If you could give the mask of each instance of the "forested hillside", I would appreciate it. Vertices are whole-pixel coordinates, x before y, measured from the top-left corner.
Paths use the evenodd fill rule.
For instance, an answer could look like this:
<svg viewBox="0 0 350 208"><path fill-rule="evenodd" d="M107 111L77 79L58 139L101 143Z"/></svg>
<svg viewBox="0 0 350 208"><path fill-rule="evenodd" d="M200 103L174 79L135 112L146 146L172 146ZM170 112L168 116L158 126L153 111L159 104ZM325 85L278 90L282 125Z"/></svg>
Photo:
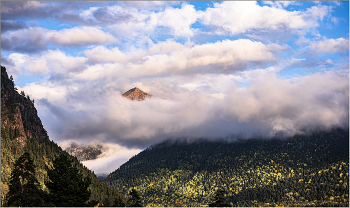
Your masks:
<svg viewBox="0 0 350 208"><path fill-rule="evenodd" d="M140 193L144 206L205 206L212 202L216 189L221 188L225 190L227 202L232 206L349 206L349 130L335 129L329 132L316 132L310 135L301 136L285 139L250 140L233 142L199 140L191 143L184 141L169 141L150 147L131 159L104 179L109 186L125 194L133 187Z"/></svg>
<svg viewBox="0 0 350 208"><path fill-rule="evenodd" d="M44 129L40 119L34 106L35 101L30 99L28 95L26 96L24 92L18 93L13 81L12 77L8 77L5 67L1 66L1 203L4 204L4 200L6 195L9 190L9 183L12 169L13 170L15 161L27 150L33 157L36 168L36 176L43 190L48 190L43 181L47 180L47 173L45 166L52 167L52 162L59 154L66 153L57 144L50 140L45 129ZM82 165L75 157L69 156L82 172L84 176L89 176L92 180L90 187L91 193L90 200L96 200L100 202L100 205L112 205L115 200L120 198L125 201L125 197L112 189L108 188L106 184L98 180L95 174Z"/></svg>

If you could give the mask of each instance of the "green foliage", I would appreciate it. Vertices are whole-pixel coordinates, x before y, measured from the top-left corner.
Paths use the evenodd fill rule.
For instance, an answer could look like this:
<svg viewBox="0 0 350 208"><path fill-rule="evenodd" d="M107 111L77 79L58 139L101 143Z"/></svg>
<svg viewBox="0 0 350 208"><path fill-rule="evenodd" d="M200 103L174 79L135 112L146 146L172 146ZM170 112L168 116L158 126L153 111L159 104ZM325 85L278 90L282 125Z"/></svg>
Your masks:
<svg viewBox="0 0 350 208"><path fill-rule="evenodd" d="M119 197L115 198L115 200L113 206L114 207L125 207L126 205L123 199Z"/></svg>
<svg viewBox="0 0 350 208"><path fill-rule="evenodd" d="M40 189L38 181L35 176L35 167L33 161L28 152L26 152L21 156L20 156L16 162L13 170L11 174L11 179L9 183L9 191L6 196L7 206L43 206L44 204L45 192Z"/></svg>
<svg viewBox="0 0 350 208"><path fill-rule="evenodd" d="M214 198L213 197L213 202L209 204L209 207L227 207L231 205L227 203L226 202L225 195L226 191L220 188L216 191Z"/></svg>
<svg viewBox="0 0 350 208"><path fill-rule="evenodd" d="M109 186L125 194L133 188L137 189L145 206L204 206L213 202L216 186L225 189L227 201L231 206L312 206L316 205L348 206L349 189L349 130L335 129L329 132L319 132L311 135L297 136L287 139L254 140L238 141L233 143L208 141L204 140L190 143L182 142L165 142L151 147L132 158L117 170L104 179Z"/></svg>
<svg viewBox="0 0 350 208"><path fill-rule="evenodd" d="M138 193L135 189L131 189L131 191L129 193L130 197L127 201L127 207L142 207L141 203L141 199Z"/></svg>
<svg viewBox="0 0 350 208"><path fill-rule="evenodd" d="M45 183L49 190L49 194L51 199L54 206L63 207L75 207L88 206L87 202L90 198L91 192L88 188L91 183L90 177L83 177L83 174L79 170L76 165L72 165L72 160L68 158L67 154L60 154L53 162L53 169L48 168L47 172L49 180Z"/></svg>

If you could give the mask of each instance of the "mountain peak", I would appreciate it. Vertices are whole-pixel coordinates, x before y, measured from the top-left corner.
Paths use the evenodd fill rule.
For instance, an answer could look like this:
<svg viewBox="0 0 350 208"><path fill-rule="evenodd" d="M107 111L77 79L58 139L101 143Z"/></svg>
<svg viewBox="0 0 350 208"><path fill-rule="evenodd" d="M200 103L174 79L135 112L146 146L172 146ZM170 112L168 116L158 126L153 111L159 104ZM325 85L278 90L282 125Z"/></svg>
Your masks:
<svg viewBox="0 0 350 208"><path fill-rule="evenodd" d="M146 98L150 98L153 96L149 94L145 92L144 92L138 88L136 87L135 87L122 94L122 96L127 98L131 100L135 100L140 101L145 100Z"/></svg>

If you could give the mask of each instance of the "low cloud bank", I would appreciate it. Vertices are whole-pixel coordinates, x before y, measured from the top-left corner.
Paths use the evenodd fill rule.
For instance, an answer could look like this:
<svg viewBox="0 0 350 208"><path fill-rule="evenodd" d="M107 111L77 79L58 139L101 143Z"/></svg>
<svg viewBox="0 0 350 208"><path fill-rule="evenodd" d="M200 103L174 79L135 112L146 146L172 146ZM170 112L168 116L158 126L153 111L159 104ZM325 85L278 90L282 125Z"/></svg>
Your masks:
<svg viewBox="0 0 350 208"><path fill-rule="evenodd" d="M98 158L94 160L82 161L83 165L94 171L96 175L105 175L111 173L133 156L138 154L138 153L142 151L141 149L136 149L134 148L130 149L114 144L105 144L103 145L108 147L108 150L107 150L101 154Z"/></svg>
<svg viewBox="0 0 350 208"><path fill-rule="evenodd" d="M56 141L72 140L88 142L97 141L118 144L130 148L134 147L143 148L165 139L184 137L196 138L200 137L213 138L239 135L246 138L258 136L267 137L282 133L288 136L320 129L324 130L334 127L347 127L349 123L349 87L348 76L346 72L329 71L299 78L287 79L280 79L273 73L262 74L251 80L250 85L244 88L239 87L235 77L222 75L226 77L226 81L221 77L209 76L200 83L193 82L194 78L187 81L164 79L152 80L143 83L111 82L96 82L86 86L84 88L76 84L75 90L67 90L63 92L66 99L40 99L36 104L52 139ZM121 96L128 86L136 86L153 95L154 97L141 102L133 102Z"/></svg>

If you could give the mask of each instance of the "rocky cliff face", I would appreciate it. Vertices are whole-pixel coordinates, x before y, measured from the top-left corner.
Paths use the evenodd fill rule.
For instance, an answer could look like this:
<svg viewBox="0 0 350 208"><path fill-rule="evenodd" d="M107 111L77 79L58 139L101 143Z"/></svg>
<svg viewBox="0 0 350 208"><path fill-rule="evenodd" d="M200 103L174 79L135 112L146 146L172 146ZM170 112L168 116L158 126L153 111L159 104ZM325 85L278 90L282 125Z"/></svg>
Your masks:
<svg viewBox="0 0 350 208"><path fill-rule="evenodd" d="M79 145L75 143L71 143L71 145L66 149L64 150L67 152L71 155L76 157L79 161L83 161L96 159L102 152L103 146L99 144L96 145L80 146Z"/></svg>
<svg viewBox="0 0 350 208"><path fill-rule="evenodd" d="M5 128L9 128L16 129L18 136L16 139L19 145L23 147L25 146L26 142L29 138L36 138L37 141L49 140L48 134L44 128L40 119L37 114L37 111L34 106L34 102L29 98L19 94L16 90L13 81L9 77L6 71L6 67L1 66L1 127Z"/></svg>
<svg viewBox="0 0 350 208"><path fill-rule="evenodd" d="M147 98L151 98L153 96L149 94L144 92L138 88L136 87L132 89L131 89L123 94L121 95L131 100L143 101L144 100Z"/></svg>

